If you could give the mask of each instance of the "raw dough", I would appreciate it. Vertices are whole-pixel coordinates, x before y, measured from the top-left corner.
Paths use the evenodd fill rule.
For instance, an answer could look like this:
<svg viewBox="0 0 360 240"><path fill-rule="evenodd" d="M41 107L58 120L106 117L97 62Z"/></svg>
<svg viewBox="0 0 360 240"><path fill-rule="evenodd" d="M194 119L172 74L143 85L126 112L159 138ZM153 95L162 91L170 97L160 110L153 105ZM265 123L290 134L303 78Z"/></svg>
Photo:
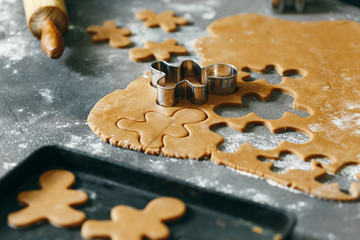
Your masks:
<svg viewBox="0 0 360 240"><path fill-rule="evenodd" d="M150 10L140 10L142 11L138 11L135 15L135 18L141 20L145 22L144 25L147 27L153 27L160 26L163 31L168 32L174 31L177 29L177 25L184 25L188 24L188 20L186 18L180 17L175 16L175 15L174 11L170 10L165 11L157 15L154 11Z"/></svg>
<svg viewBox="0 0 360 240"><path fill-rule="evenodd" d="M137 62L141 61L145 61L152 58L153 56L158 60L163 60L168 61L170 58L170 53L181 55L185 55L188 52L186 48L182 46L177 45L177 41L174 39L168 39L161 43L157 43L152 41L145 42L144 44L144 48L134 48L130 50L129 55L130 59Z"/></svg>
<svg viewBox="0 0 360 240"><path fill-rule="evenodd" d="M86 193L81 191L68 189L75 181L75 176L71 172L64 170L50 170L41 175L39 181L42 190L35 190L23 192L18 195L18 201L22 204L28 205L24 209L8 214L8 224L13 227L24 227L29 226L44 220L48 220L53 225L59 227L68 227L79 226L87 218L84 212L77 210L69 206L84 204L86 203L88 198Z"/></svg>
<svg viewBox="0 0 360 240"><path fill-rule="evenodd" d="M169 229L163 222L177 219L184 215L186 211L186 206L181 200L170 197L162 197L153 200L148 204L144 210L139 210L123 205L119 205L112 208L111 213L111 220L87 220L83 225L81 231L81 236L88 239L97 238L109 238L113 240L131 239L132 240L141 240L145 237L152 239L165 239L169 237L170 233Z"/></svg>
<svg viewBox="0 0 360 240"><path fill-rule="evenodd" d="M143 146L148 147L154 148L155 147L159 148L163 146L163 136L168 135L176 137L185 137L189 135L189 134L184 125L185 124L200 122L206 119L205 113L200 110L194 109L182 109L174 113L174 115L170 117L154 112L150 112L145 114L145 121L139 122L126 119L121 119L117 122L117 126L121 129L138 132L140 136L140 142Z"/></svg>
<svg viewBox="0 0 360 240"><path fill-rule="evenodd" d="M156 89L150 86L150 76L146 74L133 82L124 90L118 90L101 99L95 106L88 117L89 126L102 139L115 145L149 153L181 158L198 158L208 157L220 164L261 176L321 198L348 201L360 199L360 183L356 181L352 183L348 194L340 191L338 183L326 184L316 181L320 177L335 173L344 166L359 163L360 121L360 42L360 23L345 20L316 22L292 22L254 14L244 14L227 17L216 21L208 27L211 37L203 37L196 42L196 49L203 59L202 65L206 66L215 63L228 63L238 67L238 92L228 96L210 95L206 105L193 105L184 99L174 107L167 108L156 105ZM163 147L146 147L140 141L138 132L121 129L115 125L122 118L137 122L144 122L146 113L155 112L171 117L177 110L190 108L202 110L208 116L204 121L184 125L190 135L181 138L164 134L163 139ZM251 123L261 123L275 133L285 129L295 129L311 137L311 142L300 144L281 142L274 150L260 150L247 143L241 145L236 153L224 153L217 148L223 141L223 137L209 129L216 125L225 125L241 132ZM237 118L226 118L215 114L214 109L226 105L241 105L241 96L254 94L265 100L276 90L281 90L295 97L293 107L311 113L309 117L303 118L287 111L280 119L271 120L262 118L253 113ZM279 159L280 153L290 152L304 161L311 161L311 171L295 169L281 174L272 171L273 163L260 161L258 157ZM279 72L285 74L297 70L303 77L296 79L284 77L281 83L276 85L270 84L263 79L247 82L242 79L249 79L249 73L241 70L249 69L256 72L260 72L272 65ZM329 158L332 164L319 163L314 158L319 156Z"/></svg>
<svg viewBox="0 0 360 240"><path fill-rule="evenodd" d="M94 34L92 38L93 42L97 43L98 42L102 42L110 40L109 41L109 45L115 48L120 48L127 47L131 45L131 41L130 40L127 36L131 35L131 33L130 29L126 28L117 28L116 23L113 21L105 21L103 25L104 26L91 26L86 29L86 33Z"/></svg>

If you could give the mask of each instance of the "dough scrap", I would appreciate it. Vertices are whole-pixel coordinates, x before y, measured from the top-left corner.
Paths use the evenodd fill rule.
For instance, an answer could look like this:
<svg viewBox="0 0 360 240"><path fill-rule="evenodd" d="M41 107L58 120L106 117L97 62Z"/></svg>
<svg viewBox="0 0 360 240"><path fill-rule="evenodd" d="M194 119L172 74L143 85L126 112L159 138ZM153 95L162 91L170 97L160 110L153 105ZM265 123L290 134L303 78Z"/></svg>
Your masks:
<svg viewBox="0 0 360 240"><path fill-rule="evenodd" d="M120 205L113 207L111 211L111 220L87 220L83 225L81 231L81 236L88 239L97 238L109 238L113 240L131 239L132 240L140 240L144 237L151 239L165 239L169 237L170 233L169 229L163 222L177 219L183 216L186 211L186 206L181 200L170 197L162 197L150 201L144 210L138 210L128 206Z"/></svg>
<svg viewBox="0 0 360 240"><path fill-rule="evenodd" d="M28 205L24 209L8 214L8 224L13 227L17 228L30 226L44 220L48 220L53 226L62 227L72 227L81 225L86 218L85 212L73 209L71 206L85 204L87 201L88 197L86 193L81 191L68 189L75 181L75 177L73 173L65 170L51 170L42 174L38 180L42 190L35 190L22 192L18 196L18 201L22 204Z"/></svg>
<svg viewBox="0 0 360 240"><path fill-rule="evenodd" d="M182 55L186 55L188 51L185 47L177 45L177 41L174 39L168 39L163 42L159 43L158 43L151 41L145 42L144 47L145 48L132 48L129 53L129 58L134 61L138 62L141 61L145 61L152 58L153 56L158 60L163 60L168 61L170 58L170 53L175 54Z"/></svg>
<svg viewBox="0 0 360 240"><path fill-rule="evenodd" d="M316 181L328 173L336 174L339 169L350 164L359 164L360 120L360 57L360 23L344 20L317 22L292 22L255 14L241 14L217 20L207 28L211 36L200 38L196 43L196 49L203 59L202 66L218 63L229 63L238 68L238 91L231 95L225 96L210 95L207 103L203 105L194 105L185 99L179 102L175 107L166 108L156 105L156 90L150 84L150 78L148 73L133 82L124 90L118 90L99 100L90 113L88 119L89 127L103 140L115 145L149 153L181 158L198 158L210 157L214 162L263 177L321 198L345 201L360 199L360 184L356 181L352 183L348 194L340 190L338 183L327 184ZM186 125L189 134L185 137L176 137L169 135L163 136L163 147L149 148L140 143L138 133L121 129L115 125L119 119L124 118L135 121L144 121L146 112L156 112L171 117L178 109L200 109L208 116L204 121ZM257 149L248 143L241 145L235 153L221 152L217 147L223 142L223 137L209 129L215 125L225 125L242 133L248 124L261 123L274 133L287 129L293 129L301 132L312 138L309 142L302 144L282 142L274 149L268 150ZM222 106L236 105L241 106L243 96L253 94L265 101L275 91L282 91L294 97L293 108L308 112L310 116L304 118L287 111L280 119L264 119L252 113L236 118L228 118L217 115L214 110ZM278 160L282 153L294 154L303 161L311 161L311 171L293 169L281 174L272 171L273 163L260 161L258 157ZM271 84L263 79L247 82L250 72L263 72L271 65L282 75L294 71L303 76L299 78L291 78L284 76L280 84ZM324 157L330 160L331 164L320 164L314 157Z"/></svg>
<svg viewBox="0 0 360 240"><path fill-rule="evenodd" d="M177 29L177 25L187 25L189 21L185 18L181 17L176 17L174 11L170 10L168 10L158 14L151 10L141 10L136 13L135 16L136 19L144 21L144 25L147 27L155 27L160 26L161 29L166 32L176 31Z"/></svg>
<svg viewBox="0 0 360 240"><path fill-rule="evenodd" d="M131 33L130 29L126 28L117 28L116 23L113 21L105 21L103 25L104 26L96 26L96 25L88 27L86 30L87 33L94 34L92 38L93 42L97 43L98 42L104 42L109 40L109 45L112 47L116 48L120 48L127 47L131 45L131 41L130 40L127 36L131 35Z"/></svg>

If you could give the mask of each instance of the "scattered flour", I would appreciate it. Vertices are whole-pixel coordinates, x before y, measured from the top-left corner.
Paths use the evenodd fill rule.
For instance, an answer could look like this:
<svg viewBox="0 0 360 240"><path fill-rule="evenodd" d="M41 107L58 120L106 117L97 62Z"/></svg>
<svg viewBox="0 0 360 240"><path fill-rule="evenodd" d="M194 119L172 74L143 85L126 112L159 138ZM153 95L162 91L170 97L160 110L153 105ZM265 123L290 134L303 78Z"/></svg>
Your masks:
<svg viewBox="0 0 360 240"><path fill-rule="evenodd" d="M348 71L344 72L343 72L339 75L341 76L343 80L348 81L354 81L356 82L360 80L360 78L356 73L352 72L348 69L345 69Z"/></svg>
<svg viewBox="0 0 360 240"><path fill-rule="evenodd" d="M337 175L347 179L349 181L358 181L357 177L356 176L357 173L360 173L360 165L349 165L340 169Z"/></svg>
<svg viewBox="0 0 360 240"><path fill-rule="evenodd" d="M45 100L50 103L53 103L54 100L53 91L49 89L45 88L42 89L41 90L40 88L39 93L44 99Z"/></svg>
<svg viewBox="0 0 360 240"><path fill-rule="evenodd" d="M91 152L94 154L98 154L103 152L104 150L104 143L102 142L96 142L94 143L90 143L89 145L91 149Z"/></svg>
<svg viewBox="0 0 360 240"><path fill-rule="evenodd" d="M209 12L203 13L201 16L202 18L206 20L210 20L214 18L216 15L216 11L211 11Z"/></svg>
<svg viewBox="0 0 360 240"><path fill-rule="evenodd" d="M157 160L149 159L149 162L152 164L148 165L154 170L159 171L165 171L166 168L165 163L165 162L161 160Z"/></svg>
<svg viewBox="0 0 360 240"><path fill-rule="evenodd" d="M336 235L334 234L330 232L329 232L326 237L327 237L327 240L334 240L338 237L334 236Z"/></svg>
<svg viewBox="0 0 360 240"><path fill-rule="evenodd" d="M79 145L80 145L83 139L84 138L75 135L71 135L71 137L70 141L64 144L67 147L71 148L75 148Z"/></svg>
<svg viewBox="0 0 360 240"><path fill-rule="evenodd" d="M16 166L17 164L18 163L10 162L3 162L2 164L4 169L6 170L10 170Z"/></svg>
<svg viewBox="0 0 360 240"><path fill-rule="evenodd" d="M332 123L342 130L352 130L354 132L353 130L360 128L360 113L350 113L342 111L343 112L341 112L335 116L336 115L330 115L329 118L330 118Z"/></svg>
<svg viewBox="0 0 360 240"><path fill-rule="evenodd" d="M77 190L86 192L91 200L96 200L97 198L97 193L95 191L88 189L85 190L80 188L80 189Z"/></svg>
<svg viewBox="0 0 360 240"><path fill-rule="evenodd" d="M213 1L207 1L207 4L203 4L202 2L184 3L173 3L168 5L177 12L185 12L194 16L198 16L200 15L203 19L208 20L209 20L214 18L216 14L216 10L214 8L218 7L221 3L221 1L217 1L211 0Z"/></svg>
<svg viewBox="0 0 360 240"><path fill-rule="evenodd" d="M271 133L267 127L263 126L252 126L250 130L246 129L244 132L239 132L230 128L225 126L213 128L213 130L217 133L222 135L225 139L224 143L219 146L219 150L226 152L235 152L241 145L245 143L249 143L256 148L264 150L268 150L276 148L281 141L286 141L299 144L305 143L311 140L304 134L294 131L276 133L276 134Z"/></svg>
<svg viewBox="0 0 360 240"><path fill-rule="evenodd" d="M45 111L41 113L34 113L28 112L28 115L26 119L27 124L30 125L36 124L38 121L48 116L53 115L56 113L53 111Z"/></svg>
<svg viewBox="0 0 360 240"><path fill-rule="evenodd" d="M220 182L217 180L214 181L214 180L204 177L200 176L195 176L190 178L186 180L198 186L203 187L214 187L218 186Z"/></svg>
<svg viewBox="0 0 360 240"><path fill-rule="evenodd" d="M93 134L85 137L81 137L73 134L71 134L65 138L68 139L64 144L65 147L78 149L80 148L90 152L91 154L100 155L100 154L104 156L106 154L105 147L108 145L105 143L95 135Z"/></svg>
<svg viewBox="0 0 360 240"><path fill-rule="evenodd" d="M39 41L34 38L34 41L24 41L24 38L33 38L29 32L25 23L21 24L15 19L19 19L18 15L24 16L23 9L22 7L14 7L14 5L18 6L19 2L14 0L2 0L0 3L0 13L1 11L0 20L0 33L4 34L4 36L0 38L0 58L6 58L8 61L6 65L2 68L8 68L15 63L23 59L28 56L31 56L40 52L41 50L40 46ZM13 73L16 74L17 70Z"/></svg>
<svg viewBox="0 0 360 240"><path fill-rule="evenodd" d="M356 102L349 102L347 103L346 104L346 105L349 110L360 109L360 104Z"/></svg>
<svg viewBox="0 0 360 240"><path fill-rule="evenodd" d="M19 148L27 148L28 146L28 144L19 144L19 146L18 144Z"/></svg>
<svg viewBox="0 0 360 240"><path fill-rule="evenodd" d="M281 174L286 172L289 170L293 169L297 169L307 171L311 171L310 162L306 161L308 162L303 161L294 155L292 154L282 154L279 160L269 159L262 159L262 161L269 161L273 163L274 163L274 165L273 170L278 173Z"/></svg>
<svg viewBox="0 0 360 240"><path fill-rule="evenodd" d="M312 123L314 124L309 124L308 126L311 131L314 132L323 132L324 130L321 123Z"/></svg>

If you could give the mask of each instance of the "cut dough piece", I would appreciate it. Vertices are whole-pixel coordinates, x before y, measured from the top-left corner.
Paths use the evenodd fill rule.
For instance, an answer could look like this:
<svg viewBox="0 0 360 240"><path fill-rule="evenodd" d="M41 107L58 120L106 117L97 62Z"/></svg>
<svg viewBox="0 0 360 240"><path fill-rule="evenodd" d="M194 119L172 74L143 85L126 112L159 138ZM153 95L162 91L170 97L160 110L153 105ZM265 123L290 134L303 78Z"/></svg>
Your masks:
<svg viewBox="0 0 360 240"><path fill-rule="evenodd" d="M143 210L139 210L123 205L119 205L112 208L111 213L111 220L87 220L83 225L81 231L81 236L88 239L97 238L109 238L113 240L127 239L136 240L141 240L145 237L152 239L165 239L169 237L170 233L169 229L163 222L177 219L183 216L186 211L186 206L181 200L170 197L163 197L152 200Z"/></svg>
<svg viewBox="0 0 360 240"><path fill-rule="evenodd" d="M177 41L174 39L168 39L161 43L157 43L152 41L145 42L144 47L145 48L134 48L130 50L129 54L129 58L134 61L138 62L141 61L145 61L154 57L158 60L163 60L168 61L170 58L170 54L173 54L184 55L188 52L186 48L182 46L177 45Z"/></svg>
<svg viewBox="0 0 360 240"><path fill-rule="evenodd" d="M150 10L140 10L142 11L138 11L135 15L135 18L141 20L145 22L144 25L147 27L153 27L160 26L163 31L168 32L174 31L177 30L177 25L184 25L188 24L188 20L186 18L180 17L175 16L175 15L174 11L170 10L165 11L157 15L154 11Z"/></svg>
<svg viewBox="0 0 360 240"><path fill-rule="evenodd" d="M74 174L65 170L50 170L41 175L39 181L42 190L35 190L23 192L18 195L18 201L22 204L28 205L24 209L8 214L8 224L11 226L16 228L29 226L44 220L48 220L53 225L59 227L68 227L79 226L87 218L84 212L72 208L71 206L75 205L86 204L88 197L86 193L82 191L67 189L74 184L75 180Z"/></svg>
<svg viewBox="0 0 360 240"><path fill-rule="evenodd" d="M360 199L360 186L355 182L349 190L349 194L340 191L338 184L322 184L316 179L328 173L335 174L342 167L350 163L359 165L360 119L360 57L360 23L346 20L317 22L292 22L254 14L244 14L227 17L216 21L207 28L211 36L200 38L196 43L196 49L203 59L202 65L206 66L215 63L229 63L238 68L238 91L232 95L224 96L210 95L207 103L203 105L194 105L184 99L174 107L167 108L156 105L156 89L150 86L150 75L145 75L134 81L124 90L118 90L101 99L90 112L88 122L91 129L104 140L115 145L149 153L182 158L198 158L209 157L217 163L273 180L282 184L322 198L347 201ZM208 117L203 121L184 126L189 133L186 137L163 136L163 147L147 147L141 143L137 132L121 129L115 125L122 118L137 121L145 121L145 113L156 112L171 118L176 111L189 108L202 110ZM299 144L282 141L275 149L269 150L256 149L248 143L241 145L237 151L232 153L221 152L217 147L224 139L209 129L216 125L224 125L241 132L251 123L261 123L275 133L284 129L294 129L303 133L312 138L308 143ZM253 113L237 118L227 118L217 115L213 110L221 106L232 105L241 106L241 98L246 95L253 94L264 100L268 99L272 92L281 90L294 97L293 107L310 113L310 116L303 118L287 111L280 119L264 119ZM311 171L296 169L279 174L271 170L274 163L258 161L258 156L279 160L280 153L288 152L294 154L304 162L319 155L331 160L331 164L319 164L315 160L311 160ZM250 74L242 70L249 69L253 72L263 72L271 65L283 76L292 70L303 76L295 79L284 76L279 84L271 84L263 79L247 82L242 79Z"/></svg>
<svg viewBox="0 0 360 240"><path fill-rule="evenodd" d="M109 45L115 48L120 48L127 47L131 45L131 41L130 40L127 36L131 35L131 33L130 29L126 28L117 28L116 23L113 21L105 21L103 25L104 26L91 26L87 28L86 32L92 34L94 34L92 38L93 42L97 43L98 42L104 42L109 41Z"/></svg>

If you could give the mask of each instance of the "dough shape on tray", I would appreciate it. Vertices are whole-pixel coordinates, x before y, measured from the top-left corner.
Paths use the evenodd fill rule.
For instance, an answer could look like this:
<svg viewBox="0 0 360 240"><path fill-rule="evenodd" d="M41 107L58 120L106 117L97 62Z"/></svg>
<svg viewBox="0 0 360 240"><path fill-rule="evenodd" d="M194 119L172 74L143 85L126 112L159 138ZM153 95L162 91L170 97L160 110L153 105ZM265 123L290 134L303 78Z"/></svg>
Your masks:
<svg viewBox="0 0 360 240"><path fill-rule="evenodd" d="M161 29L166 32L176 31L177 29L177 25L187 25L189 21L185 18L181 17L176 17L174 11L170 10L168 10L158 14L151 10L141 10L136 13L135 16L136 19L144 21L144 25L147 27L155 27L160 26Z"/></svg>
<svg viewBox="0 0 360 240"><path fill-rule="evenodd" d="M70 206L86 204L88 197L85 192L76 190L67 189L75 183L75 177L73 173L65 170L49 170L41 175L39 179L41 190L34 190L22 192L18 195L18 202L27 206L24 209L8 214L8 224L13 227L17 228L30 226L47 219L52 226L63 227L73 227L81 225L86 218L85 213Z"/></svg>
<svg viewBox="0 0 360 240"><path fill-rule="evenodd" d="M109 45L112 47L116 48L120 48L127 47L131 45L131 41L130 40L127 36L131 35L131 33L130 29L126 28L117 28L116 23L113 21L105 21L103 25L104 26L96 26L96 25L88 27L86 30L87 33L93 34L92 40L96 43L99 42L104 42L109 41Z"/></svg>
<svg viewBox="0 0 360 240"><path fill-rule="evenodd" d="M150 59L154 57L158 60L163 60L168 61L172 55L169 54L185 55L188 53L187 49L185 47L177 45L177 41L174 39L168 39L163 42L159 43L157 43L152 41L148 41L144 43L144 48L132 48L129 53L129 58L134 61L138 62L141 61L145 61Z"/></svg>
<svg viewBox="0 0 360 240"><path fill-rule="evenodd" d="M89 239L96 238L109 238L112 240L123 240L127 239L136 240L140 240L144 237L151 239L165 239L169 237L170 233L169 228L162 222L178 219L184 215L186 211L186 206L181 200L171 197L160 197L162 198L157 198L149 202L145 209L139 210L133 208L125 205L119 205L112 208L111 213L111 220L89 220L85 221L82 227L81 232L82 237Z"/></svg>
<svg viewBox="0 0 360 240"><path fill-rule="evenodd" d="M350 164L359 164L360 120L360 57L360 47L358 43L360 38L360 23L346 20L315 22L293 22L255 14L241 14L223 18L212 23L208 28L210 35L198 39L195 46L202 59L202 66L218 63L226 63L234 65L238 70L238 91L231 95L225 96L210 95L206 104L196 106L185 99L173 107L161 107L156 104L156 89L152 87L149 72L131 83L125 90L117 90L101 99L94 107L88 117L89 128L102 139L114 145L153 154L160 154L171 157L200 159L206 157L219 164L257 175L321 198L345 201L352 201L360 198L360 183L357 179L352 182L348 193L340 190L339 183L322 183L319 179L329 174L336 174L341 168ZM155 112L170 117L181 109L198 109L206 113L206 119L200 122L185 125L188 135L183 137L164 135L162 147L149 147L142 144L138 132L121 129L115 124L122 118L144 123L147 112ZM244 143L234 152L223 152L218 149L224 138L210 129L215 126L224 125L242 133L250 124L262 124L275 133L291 128L308 136L310 141L300 144L284 141L280 142L276 148L268 150L258 149L248 143ZM217 108L225 106L241 106L243 96L256 95L265 102L275 90L284 92L294 97L293 108L308 112L310 116L302 117L287 111L280 119L264 119L252 112L244 116L235 118L222 117L214 112ZM279 160L282 153L290 153L312 166L310 170L292 169L279 174L273 170L274 163L269 161L261 161L260 158ZM283 77L279 84L272 84L263 79L249 81L249 71L261 73L271 66ZM324 164L315 159L321 156L330 160L330 164ZM293 71L302 77L292 78L285 76Z"/></svg>

